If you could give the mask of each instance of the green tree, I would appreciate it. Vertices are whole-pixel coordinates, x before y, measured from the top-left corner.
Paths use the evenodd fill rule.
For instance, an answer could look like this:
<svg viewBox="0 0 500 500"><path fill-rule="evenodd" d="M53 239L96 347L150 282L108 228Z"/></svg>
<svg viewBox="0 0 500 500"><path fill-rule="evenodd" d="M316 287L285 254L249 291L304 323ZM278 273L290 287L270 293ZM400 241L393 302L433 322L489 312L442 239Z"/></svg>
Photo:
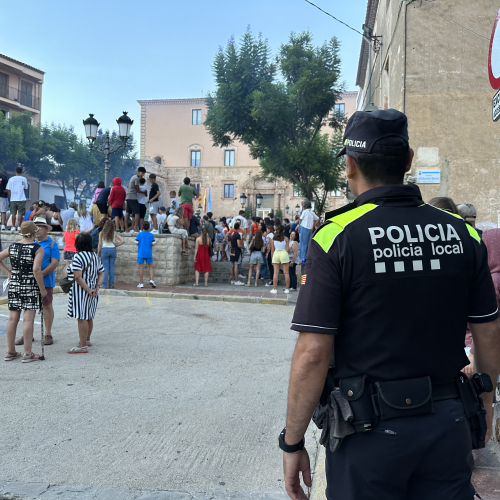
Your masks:
<svg viewBox="0 0 500 500"><path fill-rule="evenodd" d="M238 48L231 38L225 50L220 49L214 60L213 67L217 90L206 97L208 110L205 124L216 146L227 147L237 140L249 145L251 157L259 160L264 175L270 179L281 178L293 183L309 199L315 201L318 214L323 212L329 191L340 188L342 182L341 171L341 161L335 159L334 154L339 148L339 134L327 135L322 131L327 125L340 132L345 121L343 116L332 112L344 89L344 85L340 80L339 41L334 37L320 46L314 46L311 32L291 33L288 43L282 45L273 62L267 44L260 36L256 39L248 29Z"/></svg>
<svg viewBox="0 0 500 500"><path fill-rule="evenodd" d="M9 121L5 119L3 113L0 112L0 167L4 169L9 163L17 163L20 159L24 158L23 141L23 136L21 128L16 126L11 125Z"/></svg>

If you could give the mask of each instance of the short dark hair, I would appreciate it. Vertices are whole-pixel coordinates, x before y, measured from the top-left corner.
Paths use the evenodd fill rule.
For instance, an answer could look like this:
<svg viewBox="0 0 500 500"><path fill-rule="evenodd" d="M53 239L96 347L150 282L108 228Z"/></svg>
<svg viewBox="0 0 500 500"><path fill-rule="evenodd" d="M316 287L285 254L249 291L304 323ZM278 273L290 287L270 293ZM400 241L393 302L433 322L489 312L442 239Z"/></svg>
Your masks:
<svg viewBox="0 0 500 500"><path fill-rule="evenodd" d="M146 168L141 166L137 168L137 172L147 173L146 172Z"/></svg>
<svg viewBox="0 0 500 500"><path fill-rule="evenodd" d="M84 232L77 235L75 241L75 247L78 253L79 252L91 252L93 251L92 242L92 236L88 233Z"/></svg>
<svg viewBox="0 0 500 500"><path fill-rule="evenodd" d="M185 185L189 185L190 183L190 179L191 178L188 177L184 178L183 182Z"/></svg>
<svg viewBox="0 0 500 500"><path fill-rule="evenodd" d="M208 212L207 215L210 219L211 218L213 217L213 213L212 212Z"/></svg>
<svg viewBox="0 0 500 500"><path fill-rule="evenodd" d="M268 215L269 218L274 218L274 213L272 212L271 211Z"/></svg>
<svg viewBox="0 0 500 500"><path fill-rule="evenodd" d="M405 149L401 149L399 153L395 148L397 154L393 155L385 155L377 153L367 153L350 151L346 154L354 159L361 173L368 183L373 184L379 182L386 184L402 184L408 163L409 159L409 148ZM393 146L394 139L390 138L386 140L382 139L376 143L383 146L387 141L389 146Z"/></svg>
<svg viewBox="0 0 500 500"><path fill-rule="evenodd" d="M254 216L250 218L252 219L251 220L254 222L256 221L256 217Z"/></svg>
<svg viewBox="0 0 500 500"><path fill-rule="evenodd" d="M241 227L240 226L239 222L236 222L233 227L236 231L237 230Z"/></svg>
<svg viewBox="0 0 500 500"><path fill-rule="evenodd" d="M139 184L143 185L144 184L146 183L146 179L143 177L139 179Z"/></svg>
<svg viewBox="0 0 500 500"><path fill-rule="evenodd" d="M99 181L97 187L97 188L101 188L101 189L105 187L105 185L104 181Z"/></svg>
<svg viewBox="0 0 500 500"><path fill-rule="evenodd" d="M161 211L166 211L166 208L163 206L158 209Z"/></svg>
<svg viewBox="0 0 500 500"><path fill-rule="evenodd" d="M239 213L239 215L244 215L245 214L245 210L240 210Z"/></svg>
<svg viewBox="0 0 500 500"><path fill-rule="evenodd" d="M21 166L17 166L15 169L15 172L20 174L21 172L22 174L23 170Z"/></svg>
<svg viewBox="0 0 500 500"><path fill-rule="evenodd" d="M144 221L142 225L142 229L146 231L149 230L150 226L149 222L148 221Z"/></svg>
<svg viewBox="0 0 500 500"><path fill-rule="evenodd" d="M204 220L208 221L208 217L209 216L205 215L203 216L203 220Z"/></svg>
<svg viewBox="0 0 500 500"><path fill-rule="evenodd" d="M152 173L149 175L150 180L151 179L156 179L156 175Z"/></svg>

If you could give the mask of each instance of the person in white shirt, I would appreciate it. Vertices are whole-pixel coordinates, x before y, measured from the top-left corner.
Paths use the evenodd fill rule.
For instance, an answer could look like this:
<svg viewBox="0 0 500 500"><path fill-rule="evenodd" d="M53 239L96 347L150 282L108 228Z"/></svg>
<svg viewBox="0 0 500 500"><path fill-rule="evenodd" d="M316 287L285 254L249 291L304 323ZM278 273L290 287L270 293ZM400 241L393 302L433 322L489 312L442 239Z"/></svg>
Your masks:
<svg viewBox="0 0 500 500"><path fill-rule="evenodd" d="M13 219L11 231L19 230L26 210L26 199L25 192L28 188L27 179L21 175L23 171L19 165L15 170L15 176L10 178L7 184L6 189L9 195L10 201L10 211Z"/></svg>
<svg viewBox="0 0 500 500"><path fill-rule="evenodd" d="M306 258L309 244L311 240L315 222L320 218L312 211L311 207L311 203L308 199L303 202L304 209L300 215L299 238L300 238L299 247L299 255L301 262Z"/></svg>
<svg viewBox="0 0 500 500"><path fill-rule="evenodd" d="M164 225L166 218L166 208L162 206L162 207L159 208L159 212L157 216L157 222L159 226L162 225Z"/></svg>

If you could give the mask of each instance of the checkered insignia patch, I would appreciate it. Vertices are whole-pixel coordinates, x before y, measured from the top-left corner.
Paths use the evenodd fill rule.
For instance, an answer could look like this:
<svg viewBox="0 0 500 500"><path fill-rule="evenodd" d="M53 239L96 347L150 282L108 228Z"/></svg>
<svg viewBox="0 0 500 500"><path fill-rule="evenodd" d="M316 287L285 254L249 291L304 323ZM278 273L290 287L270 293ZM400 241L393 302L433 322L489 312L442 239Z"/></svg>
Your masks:
<svg viewBox="0 0 500 500"><path fill-rule="evenodd" d="M303 286L306 282L307 275L305 273L304 275L302 275L301 279L301 283Z"/></svg>

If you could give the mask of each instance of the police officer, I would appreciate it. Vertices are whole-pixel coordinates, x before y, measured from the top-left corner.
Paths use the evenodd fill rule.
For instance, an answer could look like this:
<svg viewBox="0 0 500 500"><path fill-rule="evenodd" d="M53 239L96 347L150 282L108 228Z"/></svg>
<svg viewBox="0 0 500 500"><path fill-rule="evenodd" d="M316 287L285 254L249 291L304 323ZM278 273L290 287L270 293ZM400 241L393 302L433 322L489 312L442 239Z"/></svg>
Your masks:
<svg viewBox="0 0 500 500"><path fill-rule="evenodd" d="M279 441L284 453L284 474L287 494L294 500L307 499L298 481L300 471L306 485L311 486L310 462L304 443L304 435L318 400L331 402L334 390L354 413L353 430L333 447L326 445L327 500L472 500L474 492L471 482L471 433L461 397L461 387L467 384L458 371L468 363L464 350L464 332L468 322L475 341L475 369L497 380L500 363L500 334L496 298L488 268L486 250L475 230L459 217L423 203L418 186L403 184L404 174L410 170L414 152L409 147L406 115L390 109L355 113L347 123L341 155L346 155L346 175L356 199L353 203L328 215L325 224L315 233L302 269L302 284L291 328L300 333L292 360L288 398L287 422ZM491 434L492 396L484 393L487 427L486 442ZM325 421L327 434L332 419Z"/></svg>

